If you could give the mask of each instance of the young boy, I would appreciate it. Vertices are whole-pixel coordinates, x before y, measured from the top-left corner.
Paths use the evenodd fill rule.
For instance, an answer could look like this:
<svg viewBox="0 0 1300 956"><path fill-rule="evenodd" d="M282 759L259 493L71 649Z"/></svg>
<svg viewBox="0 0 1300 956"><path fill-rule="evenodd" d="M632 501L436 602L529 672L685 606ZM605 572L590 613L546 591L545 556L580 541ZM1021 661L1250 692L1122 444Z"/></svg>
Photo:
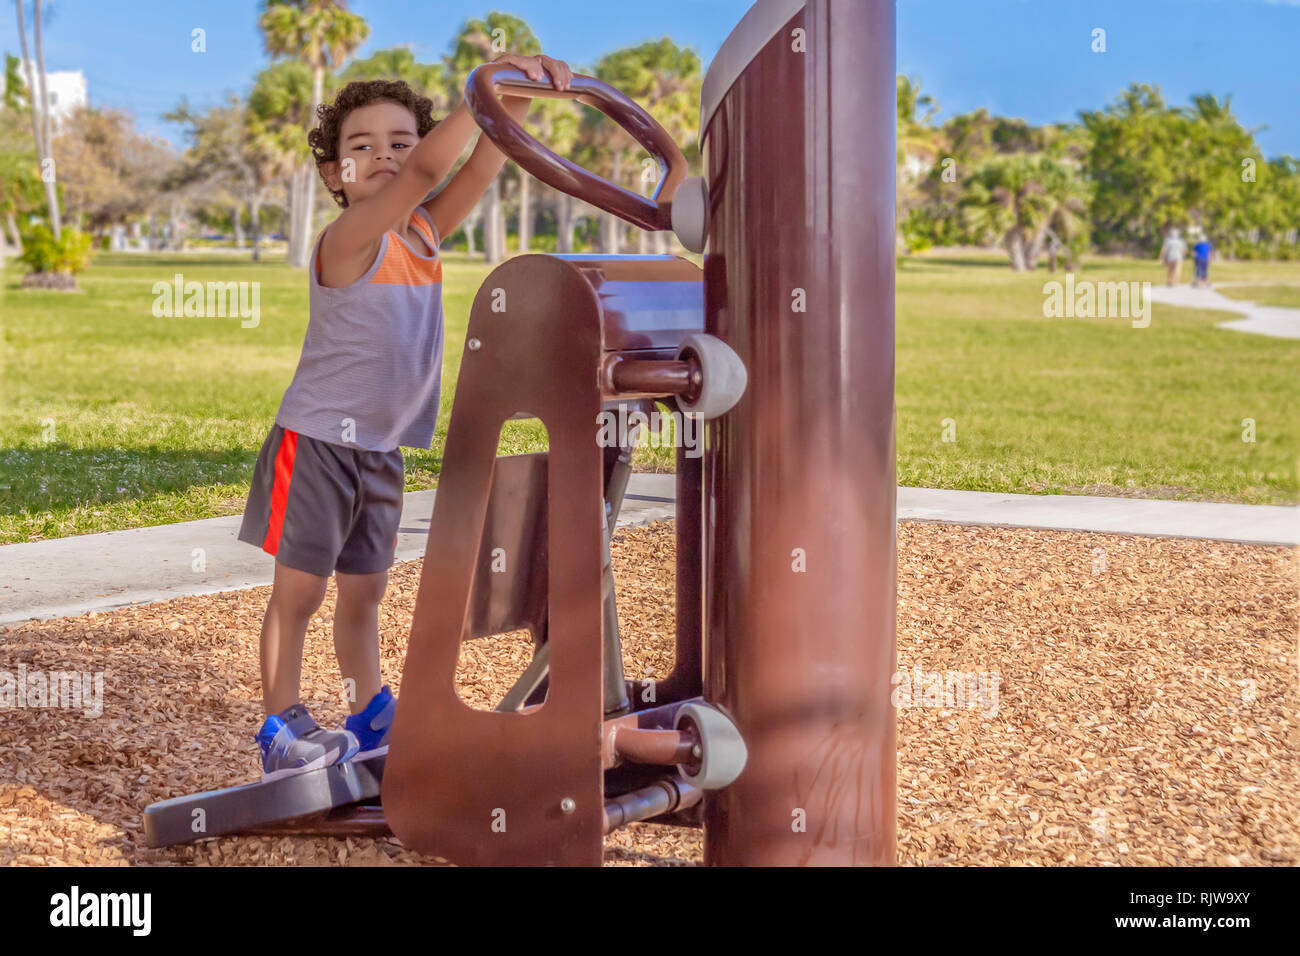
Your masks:
<svg viewBox="0 0 1300 956"><path fill-rule="evenodd" d="M331 105L318 107L319 124L308 137L320 175L343 211L318 237L309 265L310 319L298 367L259 455L239 538L276 556L273 588L261 630L261 665L266 719L258 733L264 781L386 752L395 699L380 680L377 614L393 561L403 501L404 465L399 446L430 448L439 406L443 339L439 242L459 225L497 174L506 157L482 136L466 164L435 198L422 200L443 180L477 128L465 102L435 125L431 102L400 81L349 82ZM299 699L302 649L309 621L322 602L331 572L338 582L332 638L353 711L342 730L322 730ZM561 60L508 54L497 58L562 91L573 75ZM501 102L521 122L531 99L507 94Z"/></svg>

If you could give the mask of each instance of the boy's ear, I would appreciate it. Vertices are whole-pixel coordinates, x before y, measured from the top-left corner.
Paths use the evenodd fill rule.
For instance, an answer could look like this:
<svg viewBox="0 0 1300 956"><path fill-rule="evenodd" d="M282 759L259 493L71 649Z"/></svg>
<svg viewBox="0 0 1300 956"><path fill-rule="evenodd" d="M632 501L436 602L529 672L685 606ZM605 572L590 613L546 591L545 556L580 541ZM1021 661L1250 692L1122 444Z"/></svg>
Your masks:
<svg viewBox="0 0 1300 956"><path fill-rule="evenodd" d="M342 173L339 161L333 160L321 164L320 171L322 176L329 188L333 191L341 191L342 187Z"/></svg>

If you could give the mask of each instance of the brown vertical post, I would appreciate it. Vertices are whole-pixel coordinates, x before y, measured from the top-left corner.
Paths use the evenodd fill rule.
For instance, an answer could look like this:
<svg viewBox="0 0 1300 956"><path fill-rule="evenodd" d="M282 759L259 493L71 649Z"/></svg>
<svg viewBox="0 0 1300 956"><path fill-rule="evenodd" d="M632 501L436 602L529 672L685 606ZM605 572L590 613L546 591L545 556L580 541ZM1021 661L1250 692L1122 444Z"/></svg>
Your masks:
<svg viewBox="0 0 1300 956"><path fill-rule="evenodd" d="M889 679L895 667L894 244L895 114L895 25L893 0L761 0L719 51L705 81L701 122L710 191L710 248L706 258L706 329L736 349L748 368L748 391L732 411L709 426L704 466L706 697L733 716L748 746L747 768L732 786L708 795L704 812L706 863L729 865L886 865L895 863L895 722Z"/></svg>

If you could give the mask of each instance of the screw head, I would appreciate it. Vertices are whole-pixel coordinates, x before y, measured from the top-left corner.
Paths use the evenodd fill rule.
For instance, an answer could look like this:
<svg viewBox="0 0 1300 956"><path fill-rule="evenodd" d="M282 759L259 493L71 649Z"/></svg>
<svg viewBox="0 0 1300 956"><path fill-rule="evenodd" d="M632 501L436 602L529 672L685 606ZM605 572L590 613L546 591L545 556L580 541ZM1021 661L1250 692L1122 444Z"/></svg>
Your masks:
<svg viewBox="0 0 1300 956"><path fill-rule="evenodd" d="M481 341L476 338L469 338L466 343L467 347L470 351L478 351L481 347Z"/></svg>
<svg viewBox="0 0 1300 956"><path fill-rule="evenodd" d="M702 748L700 744L696 743L692 749L692 756L699 760L702 756Z"/></svg>
<svg viewBox="0 0 1300 956"><path fill-rule="evenodd" d="M560 805L561 810L566 814L572 814L576 808L576 802L570 797L566 797L561 800Z"/></svg>

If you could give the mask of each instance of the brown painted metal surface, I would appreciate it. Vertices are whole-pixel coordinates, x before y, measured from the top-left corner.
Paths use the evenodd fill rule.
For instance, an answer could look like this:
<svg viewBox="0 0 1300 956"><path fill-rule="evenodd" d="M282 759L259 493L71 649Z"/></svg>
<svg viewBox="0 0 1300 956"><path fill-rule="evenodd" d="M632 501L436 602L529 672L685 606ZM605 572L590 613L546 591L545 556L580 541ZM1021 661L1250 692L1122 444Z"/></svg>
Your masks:
<svg viewBox="0 0 1300 956"><path fill-rule="evenodd" d="M746 769L731 787L705 796L705 862L732 865L878 865L895 863L895 715L889 701L895 642L895 502L893 324L895 61L894 9L891 0L812 0L758 52L727 93L703 135L711 209L710 253L706 257L706 331L726 341L746 362L749 388L734 410L710 425L704 470L706 529L706 699L731 714L749 747ZM805 30L806 50L793 49L796 27Z"/></svg>
<svg viewBox="0 0 1300 956"><path fill-rule="evenodd" d="M556 91L549 81L534 81L509 64L486 64L475 69L467 79L465 97L478 123L503 152L527 171L554 188L582 198L647 230L671 229L671 198L678 184L686 177L687 164L675 141L654 118L626 95L589 75L574 74L568 91ZM659 182L654 194L648 199L611 183L554 154L526 132L499 101L495 87L505 94L514 91L533 97L572 98L609 116L646 149L659 165Z"/></svg>
<svg viewBox="0 0 1300 956"><path fill-rule="evenodd" d="M698 329L703 320L699 270L678 258L643 257L635 267L596 258L527 255L499 266L482 285L472 308L428 541L382 789L384 812L394 833L408 846L464 865L600 865L605 824L605 784L600 743L604 714L602 658L602 542L605 484L612 457L597 443L601 363L612 339L633 334L643 324L652 330L662 317L652 303L682 297L682 291L657 287L687 281L701 307L692 324ZM525 713L475 711L456 695L454 676L461 641L487 628L524 624L539 627L543 607L550 664L545 704ZM495 457L501 424L521 410L537 416L547 428L550 446L545 456ZM611 270L646 293L606 296ZM544 604L528 581L542 580L537 563L545 563ZM545 520L524 520L520 510L545 507ZM503 557L508 570L494 573L491 561ZM564 490L531 500L539 488ZM619 305L616 316L605 311L610 300Z"/></svg>

